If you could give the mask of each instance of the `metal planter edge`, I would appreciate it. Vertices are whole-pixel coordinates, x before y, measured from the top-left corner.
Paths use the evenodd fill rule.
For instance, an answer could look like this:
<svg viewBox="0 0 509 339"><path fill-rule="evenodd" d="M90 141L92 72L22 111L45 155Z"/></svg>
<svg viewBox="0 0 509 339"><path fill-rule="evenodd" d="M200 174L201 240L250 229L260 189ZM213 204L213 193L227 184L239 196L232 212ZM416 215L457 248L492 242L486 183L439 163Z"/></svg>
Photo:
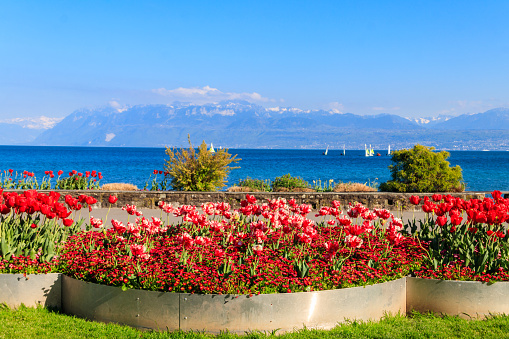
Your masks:
<svg viewBox="0 0 509 339"><path fill-rule="evenodd" d="M12 308L16 308L22 304L33 307L42 306L50 308L61 309L61 285L62 275L59 273L37 274L27 274L29 275L5 273L7 274L0 274L0 302Z"/></svg>
<svg viewBox="0 0 509 339"><path fill-rule="evenodd" d="M218 333L225 330L236 333L242 333L253 330L286 332L305 327L312 328L330 329L340 322L347 320L377 320L387 314L406 313L406 278L369 286L323 291L282 294L266 294L250 296L244 295L203 295L135 290L122 291L122 288L83 282L64 275L62 281L62 309L67 313L93 320L119 323L139 328L162 330L204 331L211 333Z"/></svg>
<svg viewBox="0 0 509 339"><path fill-rule="evenodd" d="M456 316L469 319L476 318L483 318L495 314L509 314L509 282L505 281L498 282L491 284L475 281L440 280L409 277L407 279L407 312L414 310L420 312L433 312Z"/></svg>

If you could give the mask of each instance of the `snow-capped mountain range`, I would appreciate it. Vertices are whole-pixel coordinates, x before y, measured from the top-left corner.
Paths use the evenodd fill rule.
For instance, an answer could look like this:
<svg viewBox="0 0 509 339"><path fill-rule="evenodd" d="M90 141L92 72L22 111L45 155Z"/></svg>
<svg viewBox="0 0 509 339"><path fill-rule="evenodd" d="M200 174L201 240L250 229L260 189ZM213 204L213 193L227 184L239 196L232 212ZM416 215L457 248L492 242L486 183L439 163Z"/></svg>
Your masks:
<svg viewBox="0 0 509 339"><path fill-rule="evenodd" d="M79 109L60 121L44 119L39 120L39 133L32 139L18 140L17 144L88 146L142 146L151 147L174 146L186 146L188 133L194 144L204 141L232 148L324 148L327 144L332 148L345 146L351 149L362 149L365 143L386 147L389 143L395 148L412 147L416 142L444 149L509 149L509 109L500 108L481 113L454 117L444 116L429 118L411 119L389 114L366 116L322 110L304 110L280 107L268 108L244 101L226 101L218 103L199 105L176 103L169 105L142 105L122 108L108 106L95 109ZM17 120L0 126L0 130L16 124L25 130L34 126L31 121Z"/></svg>

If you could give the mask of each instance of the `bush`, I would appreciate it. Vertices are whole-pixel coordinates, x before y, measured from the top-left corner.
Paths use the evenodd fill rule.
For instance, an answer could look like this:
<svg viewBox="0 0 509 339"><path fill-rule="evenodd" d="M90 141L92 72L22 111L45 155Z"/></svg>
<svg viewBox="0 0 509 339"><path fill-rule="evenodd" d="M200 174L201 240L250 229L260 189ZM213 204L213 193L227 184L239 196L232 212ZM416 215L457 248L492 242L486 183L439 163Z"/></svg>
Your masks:
<svg viewBox="0 0 509 339"><path fill-rule="evenodd" d="M447 151L433 152L434 147L428 147L420 145L415 145L413 149L394 151L391 160L393 164L389 166L391 172L392 180L385 182L380 185L380 191L397 192L449 192L454 191L458 192L463 191L465 187L462 181L462 169L458 166L450 168L450 163L446 160L450 155Z"/></svg>
<svg viewBox="0 0 509 339"><path fill-rule="evenodd" d="M174 190L189 191L213 191L225 186L226 178L231 170L240 167L229 167L228 165L242 160L228 153L228 149L221 149L213 153L207 150L207 146L204 140L198 149L198 154L194 148L188 135L189 149L183 149L167 148L166 153L170 159L166 161L164 168L171 178L171 186Z"/></svg>
<svg viewBox="0 0 509 339"><path fill-rule="evenodd" d="M299 177L293 177L289 174L287 174L281 177L276 177L272 184L272 187L273 191L277 191L277 190L282 188L290 190L297 188L311 188L310 184L306 181Z"/></svg>
<svg viewBox="0 0 509 339"><path fill-rule="evenodd" d="M247 177L248 178L239 180L238 186L241 187L247 187L252 190L250 191L257 192L255 191L264 192L269 192L272 190L270 180L254 179Z"/></svg>

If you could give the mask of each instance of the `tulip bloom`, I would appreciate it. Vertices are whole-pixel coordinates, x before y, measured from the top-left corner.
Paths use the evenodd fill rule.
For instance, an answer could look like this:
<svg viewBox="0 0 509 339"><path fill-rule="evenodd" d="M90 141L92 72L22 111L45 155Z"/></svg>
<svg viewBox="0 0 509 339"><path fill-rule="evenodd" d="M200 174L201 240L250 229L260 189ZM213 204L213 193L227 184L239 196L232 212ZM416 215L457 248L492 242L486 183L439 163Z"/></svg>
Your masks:
<svg viewBox="0 0 509 339"><path fill-rule="evenodd" d="M417 196L413 196L413 194L409 199L412 204L414 205L418 205L420 203L421 199L421 198Z"/></svg>
<svg viewBox="0 0 509 339"><path fill-rule="evenodd" d="M446 224L448 219L447 220L447 216L439 216L438 218L437 216L436 223L441 227L442 227Z"/></svg>
<svg viewBox="0 0 509 339"><path fill-rule="evenodd" d="M72 220L74 219L66 219L68 218L62 220L64 225L65 226L67 227L72 225L74 221Z"/></svg>

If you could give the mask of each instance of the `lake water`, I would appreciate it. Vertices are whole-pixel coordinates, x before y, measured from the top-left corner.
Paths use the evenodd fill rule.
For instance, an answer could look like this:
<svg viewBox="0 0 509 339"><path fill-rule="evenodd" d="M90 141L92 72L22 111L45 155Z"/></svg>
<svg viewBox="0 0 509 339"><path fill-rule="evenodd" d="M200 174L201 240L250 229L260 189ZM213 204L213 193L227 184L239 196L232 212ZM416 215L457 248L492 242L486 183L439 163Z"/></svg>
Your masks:
<svg viewBox="0 0 509 339"><path fill-rule="evenodd" d="M142 189L155 169L162 170L167 157L164 148L128 148L82 147L28 146L0 146L0 170L12 169L19 172L26 170L34 172L39 181L44 175L44 171L52 170L56 172L63 169L65 175L72 170L80 172L96 170L103 173L102 184L117 182L132 183ZM332 179L336 182L358 182L363 183L375 181L380 183L391 179L388 167L391 163L391 157L386 155L388 150L374 150L383 156L365 157L364 150L346 150L346 156L341 156L342 150L329 150L328 155L324 157L323 150L229 149L230 154L236 154L242 159L238 164L241 168L232 170L228 179L228 187L247 177L259 179L271 179L289 173L293 176L299 176L311 183L319 179L323 182ZM468 191L490 191L494 190L509 191L509 152L481 151L451 151L449 161L453 166L457 165L461 166Z"/></svg>

